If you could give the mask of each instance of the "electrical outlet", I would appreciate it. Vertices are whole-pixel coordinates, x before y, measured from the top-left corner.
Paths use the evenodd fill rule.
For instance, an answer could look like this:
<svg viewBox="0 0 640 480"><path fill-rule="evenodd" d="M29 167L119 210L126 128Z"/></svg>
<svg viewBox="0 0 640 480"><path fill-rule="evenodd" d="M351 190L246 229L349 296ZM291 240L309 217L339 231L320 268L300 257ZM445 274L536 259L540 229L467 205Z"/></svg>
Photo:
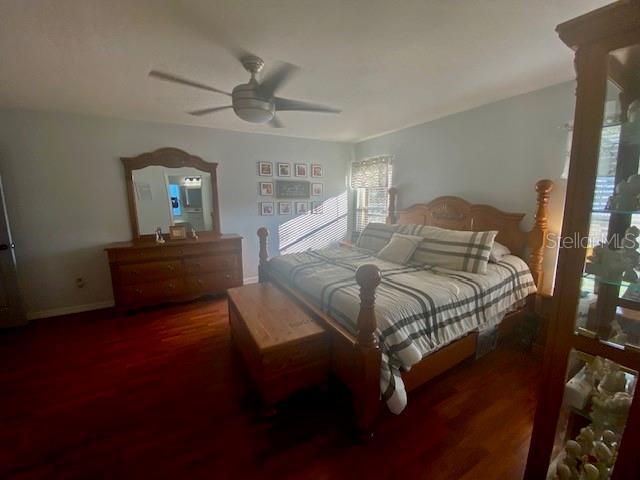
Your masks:
<svg viewBox="0 0 640 480"><path fill-rule="evenodd" d="M83 288L85 285L85 281L82 277L78 277L77 279L76 277L75 283L77 288Z"/></svg>

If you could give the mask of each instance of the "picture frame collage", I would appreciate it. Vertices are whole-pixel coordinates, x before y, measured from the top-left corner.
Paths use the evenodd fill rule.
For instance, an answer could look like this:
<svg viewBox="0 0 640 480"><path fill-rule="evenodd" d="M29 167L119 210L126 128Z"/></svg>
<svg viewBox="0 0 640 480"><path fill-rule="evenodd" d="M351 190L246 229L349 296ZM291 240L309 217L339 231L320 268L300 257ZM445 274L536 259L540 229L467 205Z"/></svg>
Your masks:
<svg viewBox="0 0 640 480"><path fill-rule="evenodd" d="M324 170L323 165L315 163L310 164L302 163L276 162L274 167L274 162L259 162L257 166L259 177L294 178L299 179L308 178L312 180L310 185L309 200L283 201L273 201L277 196L274 181L263 178L258 182L258 194L261 198L259 202L259 212L261 216L272 216L276 215L283 216L314 214L323 214L324 183L316 179L324 178ZM272 200L266 200L269 196Z"/></svg>

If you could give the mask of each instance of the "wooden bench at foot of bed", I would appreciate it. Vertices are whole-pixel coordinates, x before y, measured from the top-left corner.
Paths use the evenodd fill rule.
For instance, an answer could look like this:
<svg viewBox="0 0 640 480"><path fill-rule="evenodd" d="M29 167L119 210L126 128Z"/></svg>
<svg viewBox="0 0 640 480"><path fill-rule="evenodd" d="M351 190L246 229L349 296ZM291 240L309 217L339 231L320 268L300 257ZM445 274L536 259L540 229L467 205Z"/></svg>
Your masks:
<svg viewBox="0 0 640 480"><path fill-rule="evenodd" d="M329 367L329 350L327 334L323 328L315 322L313 318L277 287L269 283L262 283L228 289L229 319L233 344L240 352L248 371L259 391L267 410L271 410L274 405L296 391L324 383L328 377Z"/></svg>

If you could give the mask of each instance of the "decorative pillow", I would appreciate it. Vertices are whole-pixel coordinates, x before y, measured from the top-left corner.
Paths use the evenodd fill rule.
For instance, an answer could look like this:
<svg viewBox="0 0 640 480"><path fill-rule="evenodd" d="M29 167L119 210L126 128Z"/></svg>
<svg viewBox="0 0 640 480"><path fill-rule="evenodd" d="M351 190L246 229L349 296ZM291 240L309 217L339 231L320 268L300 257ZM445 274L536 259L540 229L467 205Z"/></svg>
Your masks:
<svg viewBox="0 0 640 480"><path fill-rule="evenodd" d="M387 261L399 264L405 264L413 255L416 249L423 239L423 237L394 233L389 243L378 252L377 257Z"/></svg>
<svg viewBox="0 0 640 480"><path fill-rule="evenodd" d="M423 226L412 233L423 237L423 241L416 250L413 257L414 261L425 264L474 273L485 274L491 250L497 231L477 232L450 230L429 226Z"/></svg>
<svg viewBox="0 0 640 480"><path fill-rule="evenodd" d="M360 235L356 244L357 247L370 250L377 252L383 248L390 240L392 236L397 230L398 226L372 222L367 225Z"/></svg>
<svg viewBox="0 0 640 480"><path fill-rule="evenodd" d="M494 241L493 245L490 252L489 261L493 263L499 263L504 256L512 254L509 248L496 241Z"/></svg>

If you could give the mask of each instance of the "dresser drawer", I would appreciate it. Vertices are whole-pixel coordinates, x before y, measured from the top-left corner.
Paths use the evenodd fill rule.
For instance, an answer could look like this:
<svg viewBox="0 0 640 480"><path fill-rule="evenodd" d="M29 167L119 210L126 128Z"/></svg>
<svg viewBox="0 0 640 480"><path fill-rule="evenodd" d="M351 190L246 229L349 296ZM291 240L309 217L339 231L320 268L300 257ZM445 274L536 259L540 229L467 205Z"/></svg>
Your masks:
<svg viewBox="0 0 640 480"><path fill-rule="evenodd" d="M173 261L157 261L141 263L121 265L119 268L120 277L123 285L128 285L137 284L145 282L150 282L178 277L182 275L182 263L178 260Z"/></svg>
<svg viewBox="0 0 640 480"><path fill-rule="evenodd" d="M204 256L185 258L184 263L184 270L186 275L196 275L198 274L232 270L236 269L238 262L238 257L233 255L207 255L209 256Z"/></svg>
<svg viewBox="0 0 640 480"><path fill-rule="evenodd" d="M184 294L184 284L183 279L179 278L143 284L123 286L123 296L127 305L138 305L153 304L171 300Z"/></svg>
<svg viewBox="0 0 640 480"><path fill-rule="evenodd" d="M231 287L241 285L243 280L239 278L239 273L236 271L232 271L222 272L218 272L185 277L186 287L189 292L200 292L204 293L211 292L222 292Z"/></svg>

